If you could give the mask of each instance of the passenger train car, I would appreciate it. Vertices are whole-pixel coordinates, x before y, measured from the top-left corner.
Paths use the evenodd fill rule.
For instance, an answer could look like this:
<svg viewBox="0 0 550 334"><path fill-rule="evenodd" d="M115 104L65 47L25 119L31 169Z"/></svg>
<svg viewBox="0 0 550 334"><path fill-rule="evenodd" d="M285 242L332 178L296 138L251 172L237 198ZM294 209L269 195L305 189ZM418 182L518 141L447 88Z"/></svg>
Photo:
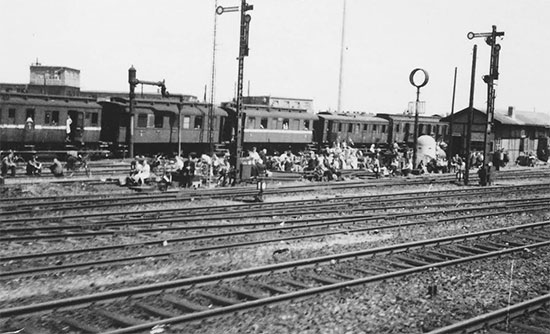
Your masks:
<svg viewBox="0 0 550 334"><path fill-rule="evenodd" d="M19 150L46 150L75 148L86 149L96 149L108 143L113 153L125 151L130 140L130 125L129 102L126 94L105 92L88 97L64 96L15 92L1 92L0 97L0 150L14 149ZM269 152L290 150L295 151L325 147L344 142L359 147L367 147L372 144L383 146L394 142L412 146L414 117L410 115L347 113L338 114L329 112L313 113L312 100L261 96L243 98L243 148L248 149L252 147L268 148ZM167 98L156 95L134 99L134 150L136 154L172 153L178 151L177 143L181 137L182 152L209 152L211 139L214 144L234 143L237 114L234 102L222 103L221 107L212 107L213 121L211 135L208 131L210 104L198 102L194 97L185 99ZM441 122L438 116L419 116L419 134L433 134L438 141L446 138L447 123ZM69 115L72 120L69 142L66 141L66 121Z"/></svg>
<svg viewBox="0 0 550 334"><path fill-rule="evenodd" d="M0 149L13 149L22 150L26 148L47 149L56 149L66 146L66 127L68 116L72 119L70 126L70 141L82 146L87 145L94 149L100 140L102 116L102 108L95 99L83 97L74 97L38 94L8 93L1 92L0 97Z"/></svg>
<svg viewBox="0 0 550 334"><path fill-rule="evenodd" d="M311 100L280 98L263 96L261 97L244 97L243 102L243 148L247 149L256 146L274 151L282 151L290 149L296 151L302 150L311 145L313 138L313 130L314 122L319 118L311 110ZM236 106L234 102L222 103L222 107L228 114L228 120L226 124L224 140L228 142L234 141L237 116Z"/></svg>

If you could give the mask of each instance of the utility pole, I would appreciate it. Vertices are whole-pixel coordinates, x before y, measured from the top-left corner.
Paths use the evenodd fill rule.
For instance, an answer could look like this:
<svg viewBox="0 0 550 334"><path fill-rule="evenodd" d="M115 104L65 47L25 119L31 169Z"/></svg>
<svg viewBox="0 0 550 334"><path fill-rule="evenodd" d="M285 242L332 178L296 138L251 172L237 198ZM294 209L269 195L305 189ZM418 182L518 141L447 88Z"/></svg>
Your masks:
<svg viewBox="0 0 550 334"><path fill-rule="evenodd" d="M495 88L494 90L495 82L499 77L499 73L498 69L499 63L499 54L501 47L496 41L497 37L503 37L505 33L503 32L498 32L496 25L492 25L492 32L484 33L477 33L469 32L466 38L471 39L481 37L485 38L486 43L491 47L490 62L489 74L483 76L483 80L487 85L487 101L486 124L484 136L484 165L486 166L489 161L489 146L493 146L488 142L489 138L489 135L493 132L494 118ZM494 147L492 147L493 151Z"/></svg>
<svg viewBox="0 0 550 334"><path fill-rule="evenodd" d="M236 111L237 117L235 133L236 135L232 159L234 159L238 175L240 176L241 174L240 158L242 154L244 123L243 117L244 118L242 102L243 92L244 59L249 53L248 43L249 37L249 28L251 19L250 15L245 13L249 10L253 10L253 5L247 4L246 0L242 0L240 8L240 32L239 45L238 68L237 94L236 101ZM238 7L226 7L218 6L215 12L220 15L224 12L238 11Z"/></svg>
<svg viewBox="0 0 550 334"><path fill-rule="evenodd" d="M455 104L456 85L457 75L457 67L455 67L454 72L453 88L452 99L451 112L450 116L449 129L449 146L447 151L448 157L448 166L450 169L453 155L453 120Z"/></svg>
<svg viewBox="0 0 550 334"><path fill-rule="evenodd" d="M345 29L346 7L346 0L344 0L343 6L342 23L341 38L340 61L339 81L338 92L337 113L341 113L341 98L342 94L343 76L344 51L345 39Z"/></svg>
<svg viewBox="0 0 550 334"><path fill-rule="evenodd" d="M464 184L469 185L470 158L471 142L472 131L473 113L473 109L475 86L476 58L477 58L477 45L474 45L473 49L472 64L471 74L470 93L469 101L468 118L467 130L466 143L465 171L464 176Z"/></svg>

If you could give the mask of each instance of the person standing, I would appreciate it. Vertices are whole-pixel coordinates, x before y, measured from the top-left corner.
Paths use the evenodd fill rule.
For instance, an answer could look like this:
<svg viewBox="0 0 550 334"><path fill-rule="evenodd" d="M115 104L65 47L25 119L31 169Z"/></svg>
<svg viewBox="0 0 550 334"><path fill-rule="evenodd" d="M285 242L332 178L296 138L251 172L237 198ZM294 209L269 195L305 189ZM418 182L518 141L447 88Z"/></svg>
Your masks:
<svg viewBox="0 0 550 334"><path fill-rule="evenodd" d="M70 142L71 140L71 131L72 119L70 115L67 116L66 125L66 136L65 140L66 142Z"/></svg>

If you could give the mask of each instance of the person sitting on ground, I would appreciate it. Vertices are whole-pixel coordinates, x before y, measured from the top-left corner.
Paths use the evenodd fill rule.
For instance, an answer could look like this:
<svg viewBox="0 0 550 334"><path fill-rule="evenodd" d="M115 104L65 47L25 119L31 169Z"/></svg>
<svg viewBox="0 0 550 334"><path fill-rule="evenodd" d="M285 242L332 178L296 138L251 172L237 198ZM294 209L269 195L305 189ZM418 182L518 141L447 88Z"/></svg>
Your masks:
<svg viewBox="0 0 550 334"><path fill-rule="evenodd" d="M59 177L63 176L63 167L60 161L56 158L54 158L53 163L50 167L50 169L52 173L55 177Z"/></svg>
<svg viewBox="0 0 550 334"><path fill-rule="evenodd" d="M144 159L141 165L141 167L137 174L131 177L132 181L136 184L139 185L143 185L147 179L151 176L151 169L146 159Z"/></svg>
<svg viewBox="0 0 550 334"><path fill-rule="evenodd" d="M15 159L13 151L10 151L8 155L7 155L2 159L1 168L1 173L2 177L5 177L8 173L9 170L11 172L11 176L15 177L16 170L16 166Z"/></svg>
<svg viewBox="0 0 550 334"><path fill-rule="evenodd" d="M26 170L26 175L33 176L40 176L42 167L42 164L37 160L37 156L35 155L34 154L30 160L28 160Z"/></svg>

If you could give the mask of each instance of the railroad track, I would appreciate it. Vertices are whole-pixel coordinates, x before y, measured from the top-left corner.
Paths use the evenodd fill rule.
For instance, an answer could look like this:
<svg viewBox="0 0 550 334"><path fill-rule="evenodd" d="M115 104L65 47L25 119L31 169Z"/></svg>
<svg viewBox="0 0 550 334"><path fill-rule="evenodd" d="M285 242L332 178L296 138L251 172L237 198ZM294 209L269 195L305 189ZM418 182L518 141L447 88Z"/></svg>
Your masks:
<svg viewBox="0 0 550 334"><path fill-rule="evenodd" d="M43 223L49 220L60 221L83 218L88 219L100 219L105 216L112 222L117 216L123 216L124 221L128 222L133 216L138 216L143 219L160 219L164 216L176 216L198 214L205 216L216 211L221 214L240 213L249 210L259 210L280 209L289 210L294 206L303 209L305 205L322 203L332 205L336 203L352 200L359 201L363 199L387 203L393 201L409 201L413 195L428 198L436 198L440 196L460 196L460 193L481 194L504 192L538 191L550 188L550 184L544 183L533 185L486 187L482 188L467 188L448 190L435 190L371 195L349 196L344 195L327 200L322 198L290 201L276 201L252 204L235 204L213 207L194 207L162 208L135 210L126 210L106 211L109 207L152 204L180 203L185 205L186 198L177 193L165 194L153 194L150 198L142 195L132 196L127 199L123 197L118 201L114 198L101 198L93 197L89 199L79 196L75 199L62 202L40 201L24 202L21 206L9 207L10 204L0 204L5 210L0 213L0 225L39 221ZM285 187L283 191L292 192L295 187ZM94 210L91 212L78 212L78 210ZM347 184L344 188L349 189L352 185ZM66 211L76 212L62 214ZM329 190L336 190L333 186ZM300 186L296 188L303 190Z"/></svg>
<svg viewBox="0 0 550 334"><path fill-rule="evenodd" d="M550 221L534 223L408 243L275 264L156 283L92 294L9 307L0 309L0 317L9 324L9 329L17 329L24 324L31 326L38 326L40 333L55 333L59 327L68 325L80 332L98 332L114 334L140 332L161 325L175 325L301 298L309 298L325 293L441 268L517 253L522 253L550 246Z"/></svg>
<svg viewBox="0 0 550 334"><path fill-rule="evenodd" d="M538 297L484 314L449 325L429 332L428 334L448 334L489 333L550 333L550 294L546 294Z"/></svg>
<svg viewBox="0 0 550 334"><path fill-rule="evenodd" d="M56 251L12 255L1 258L0 263L10 263L9 270L0 273L0 279L12 278L17 276L34 275L47 272L71 270L119 264L125 264L146 259L168 258L177 255L253 246L323 237L344 233L348 234L407 228L413 226L439 224L447 222L531 212L538 212L547 210L550 198L524 198L515 200L472 201L457 207L455 203L435 203L430 206L439 208L426 210L428 206L424 204L418 205L395 206L406 211L392 212L390 207L383 207L384 212L366 214L354 214L350 215L278 220L269 222L259 222L206 225L201 224L178 226L173 228L165 227L153 229L147 229L142 233L153 232L183 231L185 235L169 235L159 238L157 234L151 239L131 243ZM49 238L61 238L96 237L107 233L84 234L72 234L50 235ZM11 239L5 238L0 241L42 240L45 235L34 235ZM129 249L132 253L124 255L120 254L113 258L102 253L115 251L122 252ZM157 248L136 256L136 250L145 246ZM414 217L422 220L393 222L399 219ZM53 257L58 264L51 265ZM139 233L139 230L132 230L131 233ZM173 247L166 249L167 244ZM80 254L80 257L72 258Z"/></svg>

